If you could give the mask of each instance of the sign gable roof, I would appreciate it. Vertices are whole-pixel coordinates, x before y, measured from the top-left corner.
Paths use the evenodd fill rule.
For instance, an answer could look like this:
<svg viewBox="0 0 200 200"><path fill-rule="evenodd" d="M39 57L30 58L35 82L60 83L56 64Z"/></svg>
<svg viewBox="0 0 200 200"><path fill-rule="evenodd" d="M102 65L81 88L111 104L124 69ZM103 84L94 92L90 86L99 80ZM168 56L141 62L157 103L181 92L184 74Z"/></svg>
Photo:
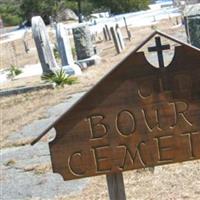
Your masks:
<svg viewBox="0 0 200 200"><path fill-rule="evenodd" d="M87 110L91 110L103 103L106 98L118 87L120 86L120 81L123 81L123 77L132 77L130 78L138 77L146 75L148 76L155 75L159 70L150 65L146 59L144 59L144 52L138 52L143 46L155 36L158 35L180 44L184 48L176 47L175 50L175 56L171 64L167 67L167 71L173 71L172 65L178 64L177 66L182 70L189 65L189 63L200 64L200 49L199 49L188 44L180 41L166 34L159 31L155 31L148 37L137 47L126 57L117 65L105 76L91 89L71 107L68 111L63 114L48 127L31 143L33 145L39 141L44 135L48 133L48 131L54 127L58 126L61 121L65 120L64 123L68 123L66 119L70 121L74 120L72 113L79 113L78 118L77 115L75 121L67 126L69 129L76 125L85 115L85 112L80 112L81 110L85 110L85 106L87 106ZM180 54L185 54L185 57L190 57L191 55L194 59L186 61L188 59L183 59L183 63L180 63L177 58ZM134 66L131 64L134 59ZM88 103L92 101L92 104ZM129 72L131 68L131 73Z"/></svg>

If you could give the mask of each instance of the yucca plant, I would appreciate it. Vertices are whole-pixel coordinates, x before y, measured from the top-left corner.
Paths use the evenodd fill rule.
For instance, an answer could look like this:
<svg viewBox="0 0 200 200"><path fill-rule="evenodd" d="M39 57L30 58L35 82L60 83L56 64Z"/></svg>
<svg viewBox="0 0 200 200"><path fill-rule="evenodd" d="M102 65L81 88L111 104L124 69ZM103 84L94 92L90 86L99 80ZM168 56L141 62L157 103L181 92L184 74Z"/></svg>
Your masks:
<svg viewBox="0 0 200 200"><path fill-rule="evenodd" d="M11 65L10 70L9 68L8 78L14 79L12 78L14 78L20 74L22 73L22 69L21 71L17 66Z"/></svg>
<svg viewBox="0 0 200 200"><path fill-rule="evenodd" d="M62 69L60 70L58 70L53 73L45 75L42 76L42 80L45 80L47 82L53 83L57 86L65 87L63 86L67 84L70 85L71 85L77 82L77 78L76 77L72 77L66 74L64 70Z"/></svg>

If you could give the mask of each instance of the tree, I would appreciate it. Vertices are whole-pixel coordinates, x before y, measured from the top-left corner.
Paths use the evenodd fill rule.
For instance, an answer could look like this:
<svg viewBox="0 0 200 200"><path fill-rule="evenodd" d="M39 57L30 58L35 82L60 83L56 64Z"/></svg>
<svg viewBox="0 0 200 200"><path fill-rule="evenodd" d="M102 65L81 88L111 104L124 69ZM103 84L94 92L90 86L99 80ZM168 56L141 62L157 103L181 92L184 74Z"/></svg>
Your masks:
<svg viewBox="0 0 200 200"><path fill-rule="evenodd" d="M49 16L54 16L56 14L57 10L57 1L55 0L22 0L21 8L23 15L26 20L30 22L32 17L38 15L40 15L42 17L46 24L50 23L49 22Z"/></svg>
<svg viewBox="0 0 200 200"><path fill-rule="evenodd" d="M22 16L21 15L20 4L20 0L17 0L13 2L12 0L6 0L8 1L4 0L4 1L2 0L0 4L0 15L2 18L5 26L10 25L16 25L20 24L23 20Z"/></svg>
<svg viewBox="0 0 200 200"><path fill-rule="evenodd" d="M99 1L93 0L89 0L93 2L96 8L100 8L105 9L105 8L109 9L112 13L116 14L128 12L135 11L148 8L149 0L116 0L97 0Z"/></svg>
<svg viewBox="0 0 200 200"><path fill-rule="evenodd" d="M93 1L89 0L69 0L67 1L66 2L66 6L71 9L75 11L75 12L78 16L79 18L79 22L82 22L83 18L82 17L83 15L88 16L90 14L91 14L95 7L94 7L95 5ZM72 7L71 7L69 2L71 2L75 3L75 5L74 3ZM74 9L74 5L76 6Z"/></svg>

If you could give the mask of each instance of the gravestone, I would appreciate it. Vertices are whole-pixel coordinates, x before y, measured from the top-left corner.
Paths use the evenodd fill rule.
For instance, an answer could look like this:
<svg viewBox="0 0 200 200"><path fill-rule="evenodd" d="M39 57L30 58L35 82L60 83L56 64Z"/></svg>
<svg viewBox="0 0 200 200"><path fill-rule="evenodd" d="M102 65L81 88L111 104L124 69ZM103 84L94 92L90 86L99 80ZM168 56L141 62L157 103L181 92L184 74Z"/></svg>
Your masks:
<svg viewBox="0 0 200 200"><path fill-rule="evenodd" d="M126 200L122 172L124 171L131 170L200 159L200 86L200 70L199 66L200 60L200 50L163 33L156 31L147 38L113 69L95 86L76 103L69 111L65 113L42 133L32 144L36 143L40 139L51 129L55 128L56 132L56 136L54 140L49 143L53 172L61 174L64 180L68 180L100 175L106 174L109 190L110 200ZM154 51L158 52L159 68L153 67L146 59L144 52L139 51L143 47L156 36L156 47L149 47L149 51ZM168 49L169 45L162 45L160 37L176 42L179 46L175 47L175 54L174 59L167 68L163 62L163 51Z"/></svg>
<svg viewBox="0 0 200 200"><path fill-rule="evenodd" d="M56 26L56 34L58 47L59 53L61 57L62 64L62 68L66 71L67 74L72 75L80 75L82 74L81 70L78 65L75 64L73 59L72 50L70 42L69 37L65 29L63 24L62 23L58 23Z"/></svg>
<svg viewBox="0 0 200 200"><path fill-rule="evenodd" d="M194 46L198 48L200 48L200 4L195 4L197 5L187 6L185 10L185 15L184 20L185 18L185 24L186 32L188 37L188 41Z"/></svg>
<svg viewBox="0 0 200 200"><path fill-rule="evenodd" d="M116 26L116 31L119 42L122 50L126 49L125 48L125 45L122 33L118 24Z"/></svg>
<svg viewBox="0 0 200 200"><path fill-rule="evenodd" d="M77 55L78 60L83 60L92 57L94 55L94 51L93 47L92 40L89 28L87 25L82 25L75 28L73 28L73 32L75 47Z"/></svg>
<svg viewBox="0 0 200 200"><path fill-rule="evenodd" d="M107 32L104 26L103 29L103 33L105 41L109 41L108 40Z"/></svg>
<svg viewBox="0 0 200 200"><path fill-rule="evenodd" d="M116 31L112 26L110 29L112 36L115 47L118 54L122 52L122 50L118 35Z"/></svg>
<svg viewBox="0 0 200 200"><path fill-rule="evenodd" d="M75 64L74 63L72 52L70 41L68 36L66 32L63 24L62 23L58 23L56 27L56 33L58 48L61 58L62 62L62 66L71 65Z"/></svg>
<svg viewBox="0 0 200 200"><path fill-rule="evenodd" d="M49 38L44 22L40 16L37 16L32 18L32 30L33 36L36 46L38 54L43 71L44 74L46 74L54 72L54 71L59 69L59 67L58 67L52 50Z"/></svg>
<svg viewBox="0 0 200 200"><path fill-rule="evenodd" d="M113 39L111 37L110 29L109 31L108 25L105 25L106 32L108 37L108 41L109 40Z"/></svg>
<svg viewBox="0 0 200 200"><path fill-rule="evenodd" d="M131 33L129 29L128 28L127 22L125 17L123 17L125 25L125 26L127 33L127 35L130 42L131 39Z"/></svg>

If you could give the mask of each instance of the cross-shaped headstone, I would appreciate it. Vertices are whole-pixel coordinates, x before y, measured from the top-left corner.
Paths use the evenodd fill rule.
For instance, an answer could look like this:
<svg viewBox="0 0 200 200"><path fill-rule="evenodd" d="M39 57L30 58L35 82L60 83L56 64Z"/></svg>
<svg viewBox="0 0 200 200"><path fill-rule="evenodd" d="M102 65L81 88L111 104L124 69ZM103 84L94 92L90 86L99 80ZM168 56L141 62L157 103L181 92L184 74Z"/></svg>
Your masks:
<svg viewBox="0 0 200 200"><path fill-rule="evenodd" d="M161 42L161 38L159 37L155 37L156 46L152 47L149 47L148 50L150 52L157 52L159 65L159 68L164 68L165 66L164 67L164 62L163 51L166 50L170 49L170 45L162 45Z"/></svg>

